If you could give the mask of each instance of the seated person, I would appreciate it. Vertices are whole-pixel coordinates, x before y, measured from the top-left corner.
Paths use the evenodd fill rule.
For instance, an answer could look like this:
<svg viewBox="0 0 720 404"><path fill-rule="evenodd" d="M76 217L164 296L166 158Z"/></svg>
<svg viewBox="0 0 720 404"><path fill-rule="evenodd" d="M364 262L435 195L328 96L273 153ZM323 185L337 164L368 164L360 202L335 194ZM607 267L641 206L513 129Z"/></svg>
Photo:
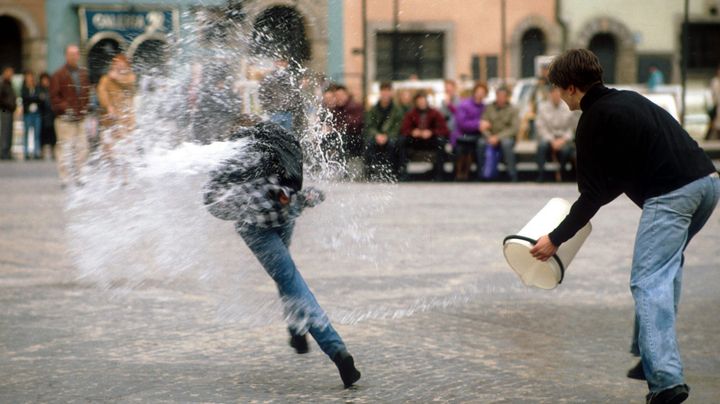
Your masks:
<svg viewBox="0 0 720 404"><path fill-rule="evenodd" d="M460 103L456 112L457 137L455 143L455 149L457 157L456 164L456 180L464 180L468 179L472 155L475 155L477 163L483 159L480 155L484 153L484 149L478 148L478 140L482 137L481 126L481 122L485 108L484 100L487 94L487 86L483 83L477 83L474 87L471 96ZM482 171L478 165L477 176L480 178Z"/></svg>
<svg viewBox="0 0 720 404"><path fill-rule="evenodd" d="M538 136L538 146L536 158L538 166L538 182L544 182L544 169L546 161L555 157L560 165L560 174L564 169L566 164L570 159L574 152L573 135L577 125L578 117L576 113L572 112L562 100L560 88L554 87L550 92L549 99L539 104L536 119L536 132Z"/></svg>
<svg viewBox="0 0 720 404"><path fill-rule="evenodd" d="M488 146L492 147L501 152L501 156L506 166L511 182L518 182L518 177L514 149L516 138L519 128L519 114L517 108L510 104L509 99L510 94L508 88L504 87L499 87L496 91L496 101L486 108L481 125L483 136L478 142L478 146L482 151ZM485 153L483 152L478 163L479 170L483 168L485 163Z"/></svg>
<svg viewBox="0 0 720 404"><path fill-rule="evenodd" d="M342 139L344 158L359 157L363 155L363 125L364 113L363 106L359 103L355 101L352 95L344 85L334 85L334 104L330 111L332 113L334 126Z"/></svg>
<svg viewBox="0 0 720 404"><path fill-rule="evenodd" d="M389 179L396 176L398 167L395 143L399 134L404 115L403 109L393 101L393 91L391 82L383 82L380 86L380 100L366 114L366 130L367 143L365 151L365 168L368 179L377 178Z"/></svg>
<svg viewBox="0 0 720 404"><path fill-rule="evenodd" d="M401 179L406 178L408 151L413 150L432 150L436 152L433 171L435 180L441 180L443 172L443 165L445 161L445 146L448 141L449 132L443 115L437 110L430 107L425 92L420 92L414 96L414 106L405 116L403 120L397 145L399 157Z"/></svg>

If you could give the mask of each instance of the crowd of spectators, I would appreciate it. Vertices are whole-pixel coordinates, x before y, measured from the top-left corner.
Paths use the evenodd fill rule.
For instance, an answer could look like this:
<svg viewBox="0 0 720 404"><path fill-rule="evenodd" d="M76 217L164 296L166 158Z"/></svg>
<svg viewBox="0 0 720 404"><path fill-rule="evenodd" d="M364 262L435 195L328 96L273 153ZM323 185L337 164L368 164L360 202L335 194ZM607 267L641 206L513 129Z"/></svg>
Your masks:
<svg viewBox="0 0 720 404"><path fill-rule="evenodd" d="M427 161L432 163L431 177L438 181L453 178L458 181L519 180L515 148L521 118L517 107L510 103L511 90L503 86L494 89L492 102L488 102L489 90L485 83L476 83L471 91L463 91L454 80L445 80L443 96L432 106L427 91L404 88L395 90L390 82L381 82L378 102L366 110L345 85L331 84L325 87L318 115L329 123L323 145L333 158L344 161L354 159L363 161L365 179L371 180L405 180L409 178L408 166L411 161ZM38 81L30 71L25 73L21 92L24 127L24 159L43 158L42 145L56 146L59 176L63 186L73 183L81 185L81 173L92 151L97 149L99 158L122 172L122 160L115 149L135 129L134 102L138 83L129 60L123 54L115 55L96 87L90 84L87 70L79 64L79 47L72 45L66 48L66 63L51 75L43 73ZM545 181L545 161L555 159L562 168L573 160L573 133L577 120L553 90L537 89L538 101L533 115L537 146L538 181ZM273 69L259 82L258 97L261 107L269 119L294 132L299 132L308 127L307 100L302 89L304 77L285 61L277 61ZM226 103L221 107L204 105L202 99L215 100L237 99L237 95L225 97L231 86L224 82L226 75L219 74L219 78L188 86L186 97L193 128L198 128L196 140L205 143L213 140L212 133L221 132L220 128L211 129L208 120L216 121L214 111L223 116L232 115L238 103ZM11 81L14 71L6 68L0 88L0 158L11 158L12 116L16 109L16 97ZM448 161L455 167L450 175L445 171Z"/></svg>
<svg viewBox="0 0 720 404"><path fill-rule="evenodd" d="M342 137L342 153L345 158L363 158L365 178L369 180L408 179L408 162L416 160L430 161L432 165L432 178L438 181L450 178L445 171L445 163L453 162L453 178L457 181L483 181L506 180L514 182L519 180L515 148L518 135L521 129L521 115L517 107L510 102L511 88L504 86L495 88L493 102L488 102L488 85L477 82L464 99L455 81L445 80L442 101L437 109L430 105L427 92L422 90L414 92L406 88L395 91L391 82L380 83L378 101L365 112L345 86L330 84L323 93L323 109L333 118L334 132ZM574 158L573 137L578 115L570 111L556 92L548 87L536 90L532 110L532 138L537 144L536 162L538 169L537 182L546 180L546 161L555 161L560 168L554 177L556 181L566 178Z"/></svg>
<svg viewBox="0 0 720 404"><path fill-rule="evenodd" d="M23 125L23 160L39 160L47 156L56 160L60 182L63 187L71 184L82 185L82 173L87 164L91 151L97 150L100 160L113 164L118 163L118 153L114 150L116 145L128 137L135 127L134 104L136 77L127 58L122 54L118 54L111 60L106 73L101 77L97 86L91 85L88 70L80 65L80 51L77 45L68 45L65 50L65 63L51 75L44 71L38 77L31 71L24 71L19 94L13 88L12 81L14 70L10 67L4 68L0 90L0 159L12 160L13 115L20 105Z"/></svg>
<svg viewBox="0 0 720 404"><path fill-rule="evenodd" d="M50 75L44 72L38 78L30 71L23 72L23 79L19 94L14 89L12 83L14 72L13 67L4 67L2 74L2 82L0 86L0 160L10 160L14 158L11 152L14 118L14 114L18 108L17 98L21 98L23 128L23 154L26 160L43 158L43 147L48 146L52 149L56 142L52 108L50 102Z"/></svg>
<svg viewBox="0 0 720 404"><path fill-rule="evenodd" d="M320 108L308 105L307 87L311 87L298 69L284 61L277 61L273 69L258 84L259 105L268 118L289 130L299 133L309 127L308 118L314 114L325 123L323 146L330 157L340 161L362 161L364 178L371 181L408 180L410 161L426 161L432 163L430 174L433 180L478 181L519 181L517 146L519 138L533 141L535 173L537 182L570 180L575 158L574 136L579 114L569 110L556 90L539 77L528 105L513 105L511 99L512 89L503 85L490 88L480 81L470 88L459 86L454 80L444 80L444 94L430 94L425 90L404 88L394 89L391 82L380 83L378 101L367 109L344 85L332 83L324 87ZM3 68L0 84L0 159L11 159L13 114L21 104L23 121L23 153L26 160L43 158L43 146L50 146L50 156L57 159L60 179L63 185L79 181L91 150L99 150L99 158L117 166L118 154L112 150L135 129L134 103L138 83L129 60L121 54L114 58L96 86L90 84L87 70L79 64L79 47L72 45L66 48L66 63L51 75L44 73L37 77L31 72L24 72L21 90L18 95L12 86L13 68ZM239 99L225 73L189 84L184 95L192 130L199 134L193 139L206 144L216 138L213 134L222 132L223 118L241 113ZM720 96L720 68L711 84L713 104L708 110L711 119L707 139L717 138L720 126L717 107ZM556 168L549 176L546 167L550 160ZM522 153L527 156L529 150L526 141ZM87 134L90 130L96 132L96 140ZM88 130L94 121L98 128ZM452 163L452 171L447 170L448 163ZM221 101L221 106L209 103Z"/></svg>

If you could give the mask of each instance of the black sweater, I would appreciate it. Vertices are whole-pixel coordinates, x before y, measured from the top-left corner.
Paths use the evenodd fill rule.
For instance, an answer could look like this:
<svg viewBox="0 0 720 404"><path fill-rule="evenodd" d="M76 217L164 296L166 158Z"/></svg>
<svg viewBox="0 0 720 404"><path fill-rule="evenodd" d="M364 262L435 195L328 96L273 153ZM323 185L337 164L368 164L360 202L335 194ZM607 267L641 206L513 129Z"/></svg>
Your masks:
<svg viewBox="0 0 720 404"><path fill-rule="evenodd" d="M568 215L549 236L554 245L558 246L569 239L593 217L600 207L610 202L623 192L641 209L646 199L668 193L715 171L712 161L671 115L657 105L635 92L611 89L597 84L589 90L582 99L580 105L583 112L578 125L576 137L579 198L573 205Z"/></svg>

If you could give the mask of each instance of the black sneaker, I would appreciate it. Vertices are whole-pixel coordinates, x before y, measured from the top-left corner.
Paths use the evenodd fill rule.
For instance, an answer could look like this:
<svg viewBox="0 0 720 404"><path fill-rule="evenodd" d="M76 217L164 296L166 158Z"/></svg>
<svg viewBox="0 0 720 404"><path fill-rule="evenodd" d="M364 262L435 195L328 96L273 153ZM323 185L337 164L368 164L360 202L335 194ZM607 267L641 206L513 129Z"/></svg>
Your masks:
<svg viewBox="0 0 720 404"><path fill-rule="evenodd" d="M309 352L309 347L307 341L306 335L292 335L289 341L289 345L294 348L297 354L304 354Z"/></svg>
<svg viewBox="0 0 720 404"><path fill-rule="evenodd" d="M340 374L340 376L344 384L345 388L347 388L351 386L360 379L361 373L355 368L354 364L354 360L352 356L346 351L341 351L334 356L333 361L336 365Z"/></svg>
<svg viewBox="0 0 720 404"><path fill-rule="evenodd" d="M639 380L646 380L642 363L642 361L638 361L638 363L632 368L628 370L627 375L628 378Z"/></svg>
<svg viewBox="0 0 720 404"><path fill-rule="evenodd" d="M684 402L688 398L689 394L689 388L686 384L682 384L656 393L651 393L646 396L646 404L678 404Z"/></svg>

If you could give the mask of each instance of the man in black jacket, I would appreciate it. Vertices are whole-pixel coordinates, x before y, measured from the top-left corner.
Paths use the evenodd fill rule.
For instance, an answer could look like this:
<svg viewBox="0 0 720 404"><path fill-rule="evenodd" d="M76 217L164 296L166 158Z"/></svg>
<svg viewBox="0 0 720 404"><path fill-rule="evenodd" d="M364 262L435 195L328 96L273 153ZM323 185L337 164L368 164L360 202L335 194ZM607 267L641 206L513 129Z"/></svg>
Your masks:
<svg viewBox="0 0 720 404"><path fill-rule="evenodd" d="M665 111L637 93L606 88L602 84L602 69L596 56L588 50L574 48L557 57L551 65L549 77L550 82L561 89L562 97L571 110L583 110L576 133L579 197L564 220L550 234L540 238L531 252L536 258L544 261L551 257L562 243L569 239L592 218L599 208L624 193L643 210L635 242L630 284L635 304L635 329L632 353L641 357L640 363L628 373L629 377L647 380L650 392L647 397L647 403L680 403L688 397L689 389L684 380L675 330L675 321L681 286L683 253L690 239L701 229L712 213L720 197L720 180L710 159L674 118Z"/></svg>
<svg viewBox="0 0 720 404"><path fill-rule="evenodd" d="M14 71L12 67L5 67L2 71L2 76L0 79L0 159L5 160L12 158L11 151L13 132L13 114L16 108L16 95L11 82Z"/></svg>

